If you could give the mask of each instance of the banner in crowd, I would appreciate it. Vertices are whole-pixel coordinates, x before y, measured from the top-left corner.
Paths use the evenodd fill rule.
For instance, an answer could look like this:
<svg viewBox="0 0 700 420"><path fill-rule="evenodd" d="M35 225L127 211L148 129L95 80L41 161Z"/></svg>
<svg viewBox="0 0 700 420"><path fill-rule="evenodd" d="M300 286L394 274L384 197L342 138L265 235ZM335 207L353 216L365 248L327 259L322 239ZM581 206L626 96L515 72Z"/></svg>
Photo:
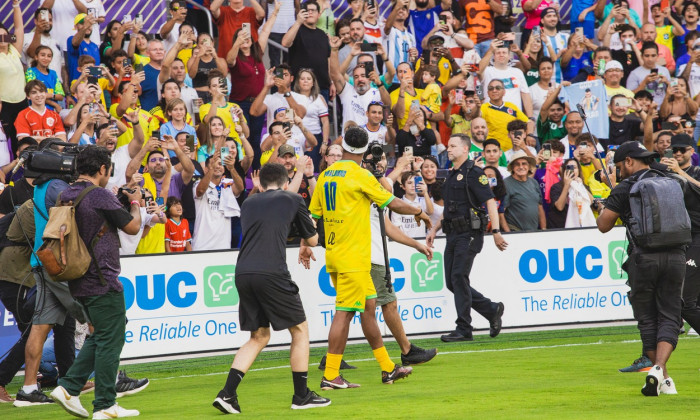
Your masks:
<svg viewBox="0 0 700 420"><path fill-rule="evenodd" d="M577 83L564 87L560 93L560 100L565 103L569 103L569 108L573 111L577 110L577 105L581 105L587 117L587 122L592 134L599 138L609 138L609 120L607 104L607 95L603 81L604 80L598 79L596 80ZM588 128L584 127L584 132L588 132Z"/></svg>
<svg viewBox="0 0 700 420"><path fill-rule="evenodd" d="M632 319L632 312L627 297L626 275L620 268L626 257L626 245L623 228L616 228L605 236L594 229L567 230L506 235L509 246L505 252L497 251L490 236L486 237L483 251L477 256L470 276L473 287L491 299L505 303L504 327L527 326ZM239 298L235 285L235 268L238 251L228 251L129 257L122 258L122 273L127 311L126 343L122 356L127 358L238 348L249 338L248 333L240 330L238 308ZM393 283L398 297L398 310L407 334L440 332L454 329L455 313L453 296L445 286L444 269L444 239L437 239L433 261L429 261L413 249L391 242L389 251ZM316 247L316 260L308 271L297 264L298 248L287 248L287 259L293 279L299 288L306 312L312 341L325 341L334 312L334 291L325 268L323 248ZM18 337L14 321L0 305L0 355L10 348ZM290 335L285 331L272 334L271 344L289 343ZM350 337L363 337L358 315L351 324ZM473 312L473 326L479 329L488 328L488 320ZM376 315L384 334L390 334L379 308Z"/></svg>

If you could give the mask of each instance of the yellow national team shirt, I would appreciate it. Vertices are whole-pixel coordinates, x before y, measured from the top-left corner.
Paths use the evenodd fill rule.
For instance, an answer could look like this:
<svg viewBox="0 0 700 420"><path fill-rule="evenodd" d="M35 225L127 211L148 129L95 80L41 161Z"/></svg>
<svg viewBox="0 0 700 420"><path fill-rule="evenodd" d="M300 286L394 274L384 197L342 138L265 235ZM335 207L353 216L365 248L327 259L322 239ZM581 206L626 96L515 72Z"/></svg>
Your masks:
<svg viewBox="0 0 700 420"><path fill-rule="evenodd" d="M407 91L404 95L404 109L405 107L403 118L398 121L398 125L399 129L402 129L406 122L408 118L410 112L410 108L413 100L417 100L420 104L420 99L423 93L423 89L415 89L416 96L411 96ZM395 89L390 95L392 108L399 100L399 95L400 89Z"/></svg>
<svg viewBox="0 0 700 420"><path fill-rule="evenodd" d="M371 250L370 205L372 201L382 208L386 207L395 197L383 188L372 174L353 161L341 160L332 165L320 175L310 203L310 212L315 219L323 218L325 232L327 272L341 273L369 271L371 267Z"/></svg>
<svg viewBox="0 0 700 420"><path fill-rule="evenodd" d="M442 99L441 89L437 83L432 83L427 86L423 92L421 96L421 105L425 106L433 113L438 113L441 111Z"/></svg>
<svg viewBox="0 0 700 420"><path fill-rule="evenodd" d="M139 113L139 122L144 134L144 144L151 137L152 131L157 130L159 126L158 123L152 115L140 108ZM122 135L118 137L117 144L117 148L130 143L134 136L133 131L133 125L126 120L126 118L122 118L121 121L129 128ZM109 110L110 114L116 118L118 118L116 111L118 104L112 104ZM127 113L133 112L133 108L128 108L126 112Z"/></svg>
<svg viewBox="0 0 700 420"><path fill-rule="evenodd" d="M437 67L440 75L437 80L443 85L447 83L451 76L452 68L448 59L444 57L441 57L437 64ZM415 70L418 71L420 68L423 61L424 60L420 59L416 62Z"/></svg>
<svg viewBox="0 0 700 420"><path fill-rule="evenodd" d="M489 137L498 140L503 151L507 151L513 148L511 139L508 137L507 124L511 121L515 120L528 121L527 116L515 105L509 102L504 102L503 106L497 107L489 103L485 103L481 105L481 111L482 117L486 120L488 129Z"/></svg>
<svg viewBox="0 0 700 420"><path fill-rule="evenodd" d="M112 85L110 85L109 80L105 78L98 78L98 85L100 86L101 90L100 96L101 104L105 107L106 107L106 103L104 93L106 91L110 91L115 87ZM71 88L76 84L77 80L78 79L71 81ZM84 83L87 84L87 80L80 83Z"/></svg>
<svg viewBox="0 0 700 420"><path fill-rule="evenodd" d="M241 143L238 133L235 129L235 123L231 115L231 109L235 107L236 108L240 108L238 104L227 102L226 107L217 107L216 115L223 119L224 126L229 128L230 132L227 136L234 138L236 142ZM210 109L212 103L207 103L200 106L200 112L199 114L202 119L207 115ZM242 116L242 121L247 122L244 116Z"/></svg>
<svg viewBox="0 0 700 420"><path fill-rule="evenodd" d="M672 54L673 52L673 38L675 37L673 33L673 25L664 25L666 26L656 27L657 36L655 41L657 44L664 45L669 48Z"/></svg>

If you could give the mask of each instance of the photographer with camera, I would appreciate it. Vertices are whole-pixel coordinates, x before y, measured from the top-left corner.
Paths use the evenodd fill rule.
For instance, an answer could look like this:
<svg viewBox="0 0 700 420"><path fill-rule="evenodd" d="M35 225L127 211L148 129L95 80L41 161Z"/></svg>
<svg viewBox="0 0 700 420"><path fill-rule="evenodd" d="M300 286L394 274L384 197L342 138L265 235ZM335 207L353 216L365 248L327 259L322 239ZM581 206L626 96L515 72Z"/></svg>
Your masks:
<svg viewBox="0 0 700 420"><path fill-rule="evenodd" d="M133 235L139 232L141 221L139 201L141 197L140 191L122 191L130 201L130 211L126 210L113 194L104 188L109 183L111 163L110 154L105 148L89 145L76 156L77 181L61 193L60 200L75 202L87 187L98 186L85 194L75 212L75 218L81 238L85 244L91 244L94 238L100 235L93 248L94 259L88 270L82 277L70 282L70 292L84 307L94 331L86 340L73 365L65 376L58 380L59 386L50 394L66 411L79 417L88 417L88 413L82 406L79 398L82 387L93 372L95 373L95 394L93 418L103 419L139 415L138 411L124 409L116 404L116 386L120 355L124 343L126 319L126 308L122 284L119 280L120 269L118 229Z"/></svg>
<svg viewBox="0 0 700 420"><path fill-rule="evenodd" d="M445 267L445 278L447 287L454 295L455 305L458 316L456 322L457 328L451 333L441 336L442 342L473 341L470 309L473 308L489 320L491 337L495 337L500 333L504 308L503 303L496 303L485 297L471 287L469 277L474 259L481 250L485 231L490 220L494 242L499 250L504 251L508 245L500 233L498 208L486 176L481 168L475 166L473 160L469 160L470 140L465 134L456 134L449 139L447 150L453 168L443 186L442 191L445 206L442 219L429 232L426 238L426 243L431 249L437 232L441 227L447 236L447 242L444 253ZM481 209L485 203L487 212Z"/></svg>

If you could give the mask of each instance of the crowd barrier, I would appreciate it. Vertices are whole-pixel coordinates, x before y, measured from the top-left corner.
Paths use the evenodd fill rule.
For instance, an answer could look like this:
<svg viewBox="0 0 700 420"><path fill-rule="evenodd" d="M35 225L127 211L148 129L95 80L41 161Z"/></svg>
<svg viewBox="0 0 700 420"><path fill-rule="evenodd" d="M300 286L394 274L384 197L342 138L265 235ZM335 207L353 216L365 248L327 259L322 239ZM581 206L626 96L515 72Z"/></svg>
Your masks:
<svg viewBox="0 0 700 420"><path fill-rule="evenodd" d="M504 327L537 326L632 319L632 310L627 298L626 273L620 269L627 255L624 228L619 227L604 235L596 229L572 229L544 232L507 234L508 248L504 253L497 250L490 236L486 237L483 251L477 256L471 275L472 286L490 298L505 303ZM239 299L234 279L237 250L123 257L121 279L124 287L128 321L122 358L204 352L238 348L248 339L248 333L240 330L238 316ZM453 330L455 317L453 297L445 285L443 259L445 239L437 238L435 244L435 253L432 261L408 247L390 241L389 251L393 283L398 297L399 312L407 334L430 333ZM291 275L299 288L308 319L311 341L326 341L330 323L334 314L334 291L325 268L324 250L318 246L315 250L316 260L307 271L297 264L298 248L291 247L286 250ZM5 353L19 337L11 315L0 304L0 355ZM273 333L270 344L287 344L290 338L288 332ZM350 327L350 337L362 338L358 315ZM488 322L474 312L474 328L488 328ZM383 332L390 335L379 308L376 315Z"/></svg>

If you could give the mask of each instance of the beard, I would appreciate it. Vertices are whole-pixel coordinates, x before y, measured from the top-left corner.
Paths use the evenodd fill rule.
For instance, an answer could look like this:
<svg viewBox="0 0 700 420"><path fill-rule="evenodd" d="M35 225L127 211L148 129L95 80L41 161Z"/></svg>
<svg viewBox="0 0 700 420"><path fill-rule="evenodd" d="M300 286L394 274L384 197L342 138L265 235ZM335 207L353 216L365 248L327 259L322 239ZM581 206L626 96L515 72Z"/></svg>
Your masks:
<svg viewBox="0 0 700 420"><path fill-rule="evenodd" d="M362 85L357 85L355 88L358 94L362 95L366 93L370 88L370 86L366 84L360 84Z"/></svg>
<svg viewBox="0 0 700 420"><path fill-rule="evenodd" d="M416 5L421 8L424 8L428 6L429 2L428 0L424 1L416 0Z"/></svg>

